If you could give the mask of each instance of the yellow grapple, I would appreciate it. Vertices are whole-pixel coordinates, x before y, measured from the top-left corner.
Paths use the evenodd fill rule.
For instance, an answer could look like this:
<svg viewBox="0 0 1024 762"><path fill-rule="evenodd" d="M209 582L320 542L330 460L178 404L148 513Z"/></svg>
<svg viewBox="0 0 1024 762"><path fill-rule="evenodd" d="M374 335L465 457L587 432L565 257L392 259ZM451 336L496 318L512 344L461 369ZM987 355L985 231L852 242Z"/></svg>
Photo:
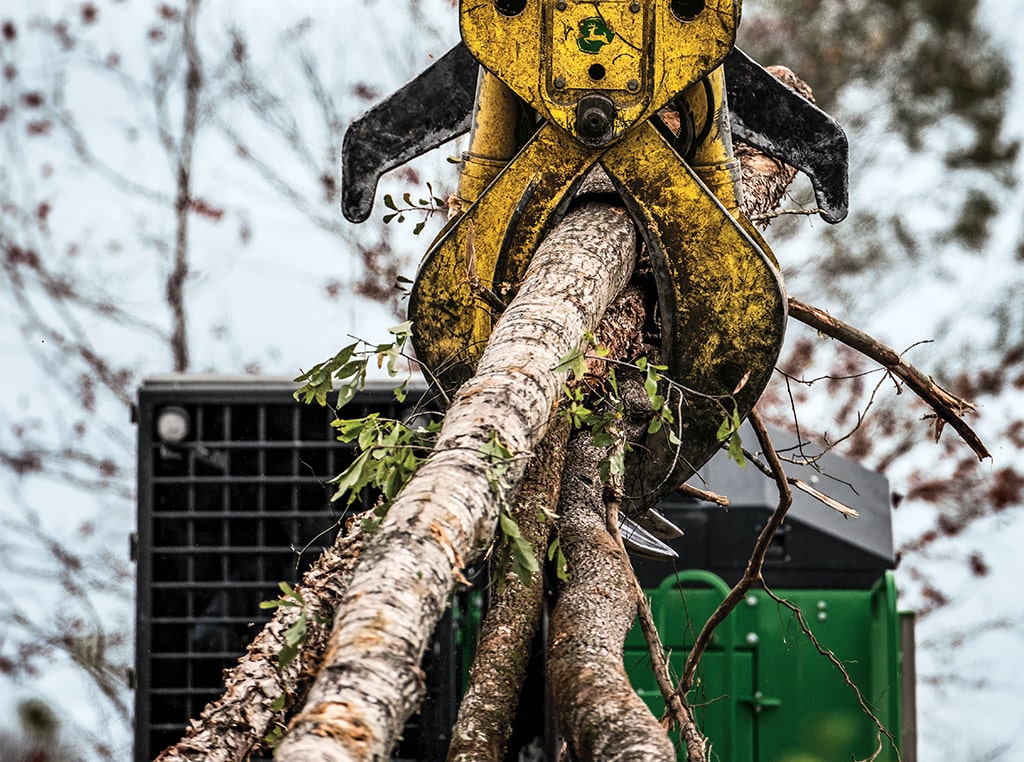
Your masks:
<svg viewBox="0 0 1024 762"><path fill-rule="evenodd" d="M417 355L443 387L454 388L469 377L491 331L492 313L471 291L467 277L467 237L472 229L476 273L485 286L509 296L521 280L531 256L585 174L597 164L609 175L648 244L657 281L663 332L661 355L673 384L668 397L679 413L675 434L683 445L669 445L667 431L655 434L631 467L630 493L642 504L650 504L680 484L716 450L718 425L735 404L744 416L764 390L781 346L786 318L786 303L778 273L764 245L737 211L740 190L729 138L721 65L733 45L739 6L730 0L704 2L540 2L536 0L463 1L459 8L465 46L482 66L470 146L464 157L460 193L468 206L439 236L422 263L410 301ZM682 92L709 127L692 151L694 164L685 163L649 118ZM537 130L521 144L516 131L524 105L537 115Z"/></svg>

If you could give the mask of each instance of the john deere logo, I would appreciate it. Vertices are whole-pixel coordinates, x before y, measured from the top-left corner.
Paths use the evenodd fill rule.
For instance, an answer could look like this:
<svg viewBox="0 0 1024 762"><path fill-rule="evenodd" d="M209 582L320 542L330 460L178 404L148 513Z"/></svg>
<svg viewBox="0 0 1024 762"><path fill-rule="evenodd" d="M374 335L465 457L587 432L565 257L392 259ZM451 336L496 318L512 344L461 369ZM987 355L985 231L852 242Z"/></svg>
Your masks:
<svg viewBox="0 0 1024 762"><path fill-rule="evenodd" d="M579 27L580 33L577 39L578 45L583 52L591 54L597 54L603 46L612 42L614 34L608 27L604 19L597 17L591 17L579 21Z"/></svg>

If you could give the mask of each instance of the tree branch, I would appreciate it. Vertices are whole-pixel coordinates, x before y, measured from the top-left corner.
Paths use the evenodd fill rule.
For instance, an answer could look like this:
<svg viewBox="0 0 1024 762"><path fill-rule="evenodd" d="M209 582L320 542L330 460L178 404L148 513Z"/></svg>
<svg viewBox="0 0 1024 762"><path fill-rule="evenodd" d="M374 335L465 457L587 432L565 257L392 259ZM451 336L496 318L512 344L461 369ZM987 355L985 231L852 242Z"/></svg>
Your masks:
<svg viewBox="0 0 1024 762"><path fill-rule="evenodd" d="M185 97L182 133L177 148L176 182L177 186L175 203L176 225L174 267L167 280L165 294L172 313L173 330L170 338L175 372L185 372L189 366L189 350L184 290L189 271L188 252L188 230L191 211L191 175L193 152L198 125L199 96L202 86L202 70L195 35L195 19L201 0L188 0L182 26L182 40L186 56Z"/></svg>
<svg viewBox="0 0 1024 762"><path fill-rule="evenodd" d="M540 623L544 589L542 568L532 574L529 585L524 585L514 571L510 568L505 570L502 588L493 595L484 620L469 676L469 684L461 702L447 757L448 762L501 762L505 757L505 751L529 659L529 649ZM528 466L512 512L522 534L530 544L535 557L543 564L552 523L545 517L553 514L558 504L569 426L565 419L556 419ZM492 574L492 585L498 584Z"/></svg>
<svg viewBox="0 0 1024 762"><path fill-rule="evenodd" d="M322 657L329 630L319 621L329 621L355 567L366 538L361 528L361 520L367 514L360 514L349 519L332 547L326 550L304 575L296 591L305 602L308 622L307 638L295 659L283 667L279 667L279 655L285 643L284 634L298 619L303 610L292 606L280 606L250 645L236 667L225 673L225 692L221 697L207 705L198 719L192 721L182 740L166 749L157 757L156 762L238 762L249 757L260 746L287 709L301 703Z"/></svg>
<svg viewBox="0 0 1024 762"><path fill-rule="evenodd" d="M791 297L789 301L789 312L790 316L839 341L879 363L890 373L901 380L935 411L935 436L937 441L944 425L948 423L982 460L991 456L981 439L966 422L962 416L976 410L973 404L947 391L902 358L898 353L867 334L815 307Z"/></svg>
<svg viewBox="0 0 1024 762"><path fill-rule="evenodd" d="M563 497L559 506L559 540L568 562L569 580L563 587L551 618L548 652L550 681L558 723L576 758L585 762L592 760L675 760L675 752L665 732L630 685L623 666L623 644L635 616L638 591L627 555L608 532L605 520L604 487L597 472L603 450L594 446L591 432L580 429L570 440L563 480Z"/></svg>
<svg viewBox="0 0 1024 762"><path fill-rule="evenodd" d="M772 472L780 495L779 503L758 537L743 576L709 618L698 635L685 663L683 675L675 692L684 698L692 686L693 677L700 660L711 641L714 631L744 597L753 584L760 580L763 563L769 546L777 531L782 524L792 503L792 494L781 462L772 444L764 422L755 409L748 417Z"/></svg>

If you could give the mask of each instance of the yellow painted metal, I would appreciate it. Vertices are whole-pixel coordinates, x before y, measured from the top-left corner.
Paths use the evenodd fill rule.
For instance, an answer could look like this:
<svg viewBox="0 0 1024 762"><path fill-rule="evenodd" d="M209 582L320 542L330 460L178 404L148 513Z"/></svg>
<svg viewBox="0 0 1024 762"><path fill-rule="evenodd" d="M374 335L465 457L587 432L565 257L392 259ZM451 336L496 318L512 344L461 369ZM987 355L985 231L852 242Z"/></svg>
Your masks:
<svg viewBox="0 0 1024 762"><path fill-rule="evenodd" d="M478 60L549 121L576 136L577 107L582 96L598 93L608 97L616 108L613 129L605 143L609 145L722 62L734 44L740 6L739 0L709 0L693 19L678 19L667 0L603 0L599 2L526 0L520 12L507 16L494 1L460 0L460 25L463 41Z"/></svg>
<svg viewBox="0 0 1024 762"><path fill-rule="evenodd" d="M481 196L441 232L422 262L410 296L409 316L414 320L415 344L419 360L442 387L451 390L469 378L491 332L492 317L485 303L472 292L468 277L468 262L472 253L473 269L484 286L506 301L521 279L530 256L541 242L555 210L601 155L572 141L550 123L541 128L535 136L499 174Z"/></svg>
<svg viewBox="0 0 1024 762"><path fill-rule="evenodd" d="M679 448L670 447L667 441L648 440L640 469L631 469L634 478L641 480L629 490L633 495L651 494L664 479L678 484L680 475L692 473L692 464L701 465L717 447L716 428L734 403L743 417L750 411L769 380L781 345L788 313L779 272L760 245L671 148L654 126L647 122L630 131L617 146L605 152L601 160L645 234L657 281L662 320L662 361L669 366L668 377L691 392L675 395L674 402L682 407L685 428L675 432L683 442Z"/></svg>
<svg viewBox="0 0 1024 762"><path fill-rule="evenodd" d="M742 190L740 166L733 154L723 65L711 72L699 83L687 89L684 99L685 107L689 110L699 133L706 132L702 140L696 144L687 162L708 188L731 213L737 215L742 199Z"/></svg>
<svg viewBox="0 0 1024 762"><path fill-rule="evenodd" d="M473 203L516 153L518 147L516 143L517 110L518 98L504 83L485 69L480 70L469 146L462 156L460 167L459 195L464 203Z"/></svg>
<svg viewBox="0 0 1024 762"><path fill-rule="evenodd" d="M550 223L588 169L598 162L607 170L648 242L658 287L662 325L662 358L677 389L669 395L679 414L674 433L683 445L670 446L667 430L653 436L630 468L632 495L664 495L664 485L678 485L717 448L716 428L734 405L744 417L764 390L779 352L786 320L786 301L776 263L763 240L739 211L741 187L729 132L722 61L732 45L740 2L709 0L691 20L677 19L666 0L536 1L461 0L460 18L464 42L489 71L481 80L474 133L463 166L460 194L473 201L438 237L422 263L410 300L418 356L441 387L452 390L469 377L490 335L493 315L471 286L471 275L505 301L515 291ZM648 119L680 91L698 126L699 139L685 163ZM539 112L546 123L506 165L514 141L516 95ZM586 103L597 103L612 120L612 127L597 140L583 135L576 120Z"/></svg>

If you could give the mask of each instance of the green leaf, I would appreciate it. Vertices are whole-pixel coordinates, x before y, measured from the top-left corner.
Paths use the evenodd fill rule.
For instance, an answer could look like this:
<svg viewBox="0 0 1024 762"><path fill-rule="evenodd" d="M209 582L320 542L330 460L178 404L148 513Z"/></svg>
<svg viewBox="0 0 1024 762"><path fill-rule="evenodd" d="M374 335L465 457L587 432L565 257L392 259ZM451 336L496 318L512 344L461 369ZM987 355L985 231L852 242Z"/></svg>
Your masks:
<svg viewBox="0 0 1024 762"><path fill-rule="evenodd" d="M548 548L548 561L554 561L555 565L556 574L559 580L563 582L569 581L569 576L567 565L567 560L562 550L560 543L559 538L555 537Z"/></svg>
<svg viewBox="0 0 1024 762"><path fill-rule="evenodd" d="M585 375L587 368L585 354L581 348L575 348L563 356L553 370L555 373L570 372L577 381Z"/></svg>
<svg viewBox="0 0 1024 762"><path fill-rule="evenodd" d="M294 599L300 603L305 603L300 593L294 589L286 581L280 581L278 584L279 588L286 597Z"/></svg>
<svg viewBox="0 0 1024 762"><path fill-rule="evenodd" d="M272 712L277 713L283 711L286 703L287 697L286 693L281 693L275 698L270 707Z"/></svg>
<svg viewBox="0 0 1024 762"><path fill-rule="evenodd" d="M284 729L282 725L277 725L269 732L264 736L264 740L269 747L274 748L277 746L283 737Z"/></svg>
<svg viewBox="0 0 1024 762"><path fill-rule="evenodd" d="M501 530L507 538L515 538L522 539L521 531L516 520L505 512L501 512L499 520Z"/></svg>
<svg viewBox="0 0 1024 762"><path fill-rule="evenodd" d="M742 441L739 432L735 432L731 435L728 452L730 458L736 462L741 467L746 467L746 461L742 449Z"/></svg>
<svg viewBox="0 0 1024 762"><path fill-rule="evenodd" d="M299 652L299 648L295 646L285 645L279 650L278 659L279 668L283 668L289 665L297 656Z"/></svg>
<svg viewBox="0 0 1024 762"><path fill-rule="evenodd" d="M409 320L391 327L386 330L390 333L403 341L412 334L413 321Z"/></svg>
<svg viewBox="0 0 1024 762"><path fill-rule="evenodd" d="M386 194L383 198L383 202L386 207L394 210L398 209L391 194Z"/></svg>
<svg viewBox="0 0 1024 762"><path fill-rule="evenodd" d="M405 401L407 397L407 389L409 382L408 378L394 389L393 393L397 402L401 403Z"/></svg>
<svg viewBox="0 0 1024 762"><path fill-rule="evenodd" d="M527 540L523 538L518 524L513 517L502 511L499 520L501 529L510 549L513 563L512 568L524 586L529 584L532 574L539 570L539 565L532 548Z"/></svg>
<svg viewBox="0 0 1024 762"><path fill-rule="evenodd" d="M307 635L307 620L305 612L302 612L294 623L285 631L284 636L286 644L290 646L298 646L305 642Z"/></svg>
<svg viewBox="0 0 1024 762"><path fill-rule="evenodd" d="M717 440L719 443L723 442L730 437L734 429L731 418L727 416L722 422L716 434Z"/></svg>
<svg viewBox="0 0 1024 762"><path fill-rule="evenodd" d="M370 451L363 451L343 473L328 482L336 485L336 491L330 500L335 501L347 495L347 505L351 505L358 497L361 489L370 483L373 475L370 466Z"/></svg>

